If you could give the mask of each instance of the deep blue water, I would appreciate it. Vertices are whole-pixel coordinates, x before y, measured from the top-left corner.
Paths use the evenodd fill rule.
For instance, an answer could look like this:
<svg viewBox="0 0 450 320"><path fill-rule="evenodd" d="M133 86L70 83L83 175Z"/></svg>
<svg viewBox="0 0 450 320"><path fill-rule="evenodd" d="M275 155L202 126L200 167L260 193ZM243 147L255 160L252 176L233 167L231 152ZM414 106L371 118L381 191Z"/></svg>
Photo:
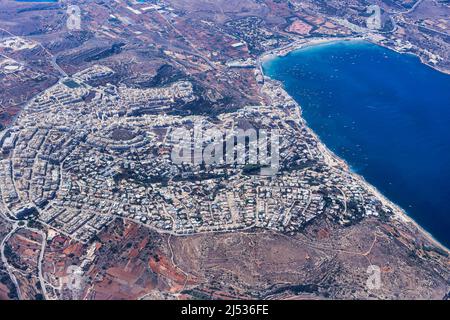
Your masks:
<svg viewBox="0 0 450 320"><path fill-rule="evenodd" d="M301 49L286 56L273 59L263 64L266 75L283 82L286 89L301 105L304 118L327 146L351 165L352 169L363 176L386 196L406 210L409 215L446 246L450 248L450 76L439 72L421 63L417 57L397 53L369 43L362 42L339 42Z"/></svg>

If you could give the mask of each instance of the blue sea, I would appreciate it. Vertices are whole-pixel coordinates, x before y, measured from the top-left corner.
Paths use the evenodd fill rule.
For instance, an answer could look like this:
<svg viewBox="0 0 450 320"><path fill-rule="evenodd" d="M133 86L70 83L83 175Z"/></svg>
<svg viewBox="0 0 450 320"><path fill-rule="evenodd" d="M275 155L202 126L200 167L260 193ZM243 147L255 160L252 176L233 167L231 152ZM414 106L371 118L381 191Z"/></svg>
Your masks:
<svg viewBox="0 0 450 320"><path fill-rule="evenodd" d="M303 115L309 125L329 148L348 162L354 171L361 175L391 200L399 205L417 222L443 244L450 248L450 76L439 72L421 63L417 57L398 53L376 45L361 41L346 42L342 41L300 49L283 57L278 57L266 62L263 67L266 75L283 83L286 89L302 107Z"/></svg>

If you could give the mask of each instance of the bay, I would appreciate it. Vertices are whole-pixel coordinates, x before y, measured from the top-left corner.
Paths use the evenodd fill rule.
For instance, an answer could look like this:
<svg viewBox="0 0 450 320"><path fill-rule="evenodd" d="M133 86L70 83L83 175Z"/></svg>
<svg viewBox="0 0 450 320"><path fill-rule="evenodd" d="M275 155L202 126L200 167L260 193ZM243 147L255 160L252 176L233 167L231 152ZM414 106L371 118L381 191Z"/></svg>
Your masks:
<svg viewBox="0 0 450 320"><path fill-rule="evenodd" d="M288 93L301 105L303 116L309 125L332 151L348 162L350 166L391 200L400 206L417 222L443 244L450 248L450 76L435 70L421 63L417 57L400 53L363 41L342 41L302 48L282 57L277 57L264 62L263 68L266 75L283 83Z"/></svg>

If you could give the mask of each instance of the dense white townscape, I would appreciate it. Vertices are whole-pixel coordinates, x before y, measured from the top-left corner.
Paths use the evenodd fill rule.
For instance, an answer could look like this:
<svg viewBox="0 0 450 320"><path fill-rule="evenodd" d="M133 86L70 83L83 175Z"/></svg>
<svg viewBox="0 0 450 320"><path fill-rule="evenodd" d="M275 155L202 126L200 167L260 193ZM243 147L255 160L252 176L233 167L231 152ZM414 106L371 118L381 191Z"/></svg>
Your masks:
<svg viewBox="0 0 450 320"><path fill-rule="evenodd" d="M273 107L261 106L247 107L233 113L221 114L215 124L203 116L182 117L165 113L175 104L185 104L196 98L190 81L180 81L163 88L139 89L112 85L90 86L92 82L111 76L114 72L107 67L95 66L60 82L35 98L24 110L14 126L1 136L1 147L5 156L1 163L1 204L12 219L37 219L44 224L64 234L84 242L88 241L117 215L135 221L162 232L183 235L205 232L217 232L258 227L289 232L294 232L316 217L326 212L342 224L347 224L366 215L384 215L392 213L360 180L342 170L342 166L321 144L301 120L300 109L276 82L266 81L262 91L273 101ZM229 130L254 128L280 131L280 170L271 176L259 175L260 166L252 164L174 164L171 157L174 142L171 136L172 128L185 128L193 132L193 127L198 124L207 129Z"/></svg>
<svg viewBox="0 0 450 320"><path fill-rule="evenodd" d="M427 215L441 219L435 205L443 197L427 197L425 210L420 214L414 202L403 204L405 211L381 194L324 145L310 128L339 141L335 151L356 161L360 173L374 172L391 187L376 184L390 197L396 181L401 181L402 192L411 192L416 187L440 188L425 171L445 177L439 166L422 166L412 174L423 174L424 181L398 180L410 162L399 168L389 143L403 137L383 128L401 119L393 110L403 95L395 95L397 83L413 101L409 81L393 81L397 79L425 80L424 92L428 107L419 119L430 111L436 87L428 76L412 67L414 58L388 51L384 48L418 57L424 64L448 74L450 70L449 1L415 0L373 1L353 0L272 0L18 1L0 0L0 300L151 300L170 299L191 305L190 300L230 300L405 299L450 299L450 252L411 218ZM339 104L347 95L375 127L368 126L353 111L341 124L360 138L341 140L340 119L343 114ZM374 158L364 140L364 131L380 144L380 152ZM275 64L296 56L305 67L290 63L275 77ZM378 109L394 116L393 122L377 121ZM447 220L434 220L439 233L448 229ZM410 160L418 161L433 154L412 152ZM337 92L327 88L336 81L345 88ZM391 64L400 65L405 57L407 74ZM414 132L423 133L416 124L427 125L427 121L414 122ZM302 60L304 50L314 59ZM321 111L322 101L330 108ZM318 83L308 90L309 81ZM309 119L309 111L319 117Z"/></svg>

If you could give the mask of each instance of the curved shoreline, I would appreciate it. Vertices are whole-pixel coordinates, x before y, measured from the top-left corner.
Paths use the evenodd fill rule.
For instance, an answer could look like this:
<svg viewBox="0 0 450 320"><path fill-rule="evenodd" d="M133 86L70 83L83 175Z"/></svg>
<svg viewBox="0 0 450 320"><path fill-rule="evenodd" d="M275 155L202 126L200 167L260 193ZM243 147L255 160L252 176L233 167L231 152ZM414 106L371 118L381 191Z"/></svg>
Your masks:
<svg viewBox="0 0 450 320"><path fill-rule="evenodd" d="M407 54L418 58L422 64L437 71L445 74L450 75L450 70L442 69L436 66L431 65L425 61L423 57L415 53L411 52L407 52L396 50L396 49L379 42L369 37L365 36L355 36L353 37L339 37L317 38L303 39L299 41L296 41L288 45L268 51L260 55L257 60L257 66L263 75L262 65L265 61L273 59L273 58L287 55L292 52L310 47L321 45L334 43L341 42L364 41L395 52L401 54Z"/></svg>
<svg viewBox="0 0 450 320"><path fill-rule="evenodd" d="M327 147L325 143L320 138L316 132L308 125L306 120L301 115L301 121L304 121L305 126L316 139L323 150L333 161L342 164L344 171L356 179L382 201L383 204L393 209L395 213L393 217L405 223L409 223L422 233L425 238L445 252L450 256L450 248L448 248L438 240L428 231L421 226L407 213L407 211L386 196L373 185L366 180L362 175L355 172L350 169L351 167L346 160L340 157ZM400 52L394 49L369 40L368 38L353 37L347 38L321 38L303 42L297 45L294 43L285 47L276 49L262 54L257 61L257 66L264 78L268 78L272 81L276 81L268 76L264 74L263 64L268 61L288 54L292 52L315 46L340 42L361 41L365 41L393 51L402 54L409 54L404 52ZM420 59L421 63L445 74L450 74L450 72L445 72L427 64L416 54L408 53ZM285 89L285 91L297 105L301 109L300 105ZM276 82L280 83L284 89L284 85L279 81Z"/></svg>

